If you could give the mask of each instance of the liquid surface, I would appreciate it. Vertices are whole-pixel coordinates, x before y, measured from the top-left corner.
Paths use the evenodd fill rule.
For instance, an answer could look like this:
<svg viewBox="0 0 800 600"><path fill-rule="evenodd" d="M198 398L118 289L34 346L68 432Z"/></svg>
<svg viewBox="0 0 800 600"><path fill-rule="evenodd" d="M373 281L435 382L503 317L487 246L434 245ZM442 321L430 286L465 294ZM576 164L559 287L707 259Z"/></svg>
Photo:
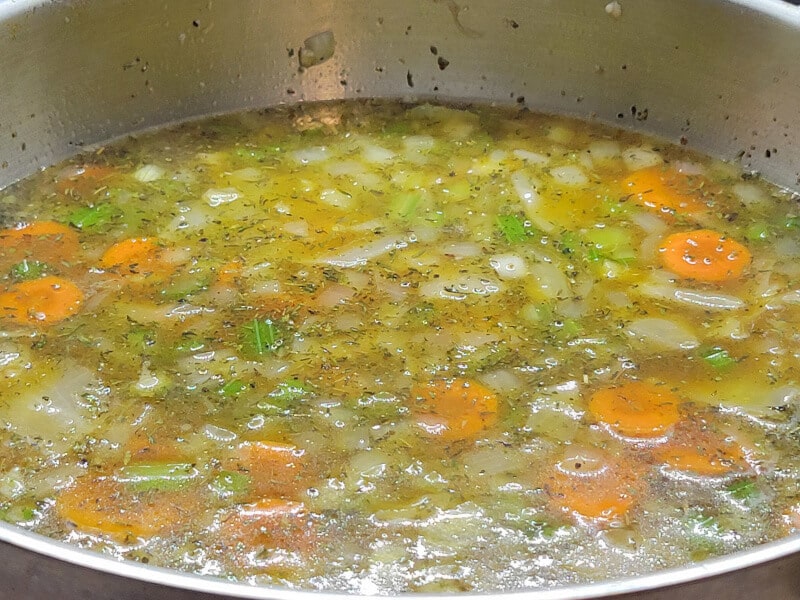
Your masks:
<svg viewBox="0 0 800 600"><path fill-rule="evenodd" d="M800 431L797 412L800 303L800 213L792 195L741 175L728 165L628 133L525 112L382 104L333 104L220 117L129 140L60 164L0 193L0 508L5 521L116 557L259 584L365 593L518 590L582 583L643 573L728 553L792 533L800 524Z"/></svg>

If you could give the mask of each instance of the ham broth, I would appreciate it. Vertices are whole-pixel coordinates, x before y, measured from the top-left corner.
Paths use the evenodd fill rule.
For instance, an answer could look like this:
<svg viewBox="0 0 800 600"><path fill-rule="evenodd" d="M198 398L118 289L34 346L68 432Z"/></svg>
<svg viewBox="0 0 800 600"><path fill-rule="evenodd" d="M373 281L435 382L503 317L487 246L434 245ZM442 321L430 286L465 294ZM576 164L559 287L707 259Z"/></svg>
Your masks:
<svg viewBox="0 0 800 600"><path fill-rule="evenodd" d="M800 525L800 440L797 416L800 303L800 216L794 196L711 159L632 133L524 111L383 103L337 103L277 109L192 122L85 153L0 192L0 508L3 520L119 558L259 584L365 593L523 590L641 574L735 551L790 534Z"/></svg>

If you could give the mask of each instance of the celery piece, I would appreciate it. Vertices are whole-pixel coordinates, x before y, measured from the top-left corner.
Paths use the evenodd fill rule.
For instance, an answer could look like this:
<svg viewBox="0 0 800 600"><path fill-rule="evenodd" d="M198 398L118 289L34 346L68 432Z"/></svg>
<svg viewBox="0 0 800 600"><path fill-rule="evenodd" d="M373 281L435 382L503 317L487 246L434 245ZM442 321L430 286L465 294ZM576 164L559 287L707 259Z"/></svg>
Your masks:
<svg viewBox="0 0 800 600"><path fill-rule="evenodd" d="M121 215L121 211L111 204L107 203L101 203L93 206L85 207L76 210L70 214L68 220L71 225L79 229L84 229L91 228L106 224L113 219Z"/></svg>
<svg viewBox="0 0 800 600"><path fill-rule="evenodd" d="M359 413L371 420L376 419L384 419L398 416L408 412L408 407L402 402L400 397L394 394L387 392L378 392L357 399L356 407Z"/></svg>
<svg viewBox="0 0 800 600"><path fill-rule="evenodd" d="M274 146L254 147L246 146L244 147L238 147L235 152L237 157L256 162L263 162L281 152L282 148L279 146Z"/></svg>
<svg viewBox="0 0 800 600"><path fill-rule="evenodd" d="M118 469L115 475L115 480L125 484L136 491L173 491L181 489L198 479L200 473L191 463L141 463L128 465Z"/></svg>
<svg viewBox="0 0 800 600"><path fill-rule="evenodd" d="M606 258L616 262L627 264L631 262L636 258L636 254L635 250L631 244L630 233L622 228L612 227L605 227L601 228L594 228L588 231L585 237L589 244L589 253L593 251L597 254L598 258Z"/></svg>
<svg viewBox="0 0 800 600"><path fill-rule="evenodd" d="M243 381L239 379L235 379L226 383L220 388L220 392L225 396L235 396L247 389L248 385Z"/></svg>
<svg viewBox="0 0 800 600"><path fill-rule="evenodd" d="M726 491L736 500L750 500L758 495L759 491L754 480L748 479L735 481L726 487Z"/></svg>
<svg viewBox="0 0 800 600"><path fill-rule="evenodd" d="M762 222L758 222L750 225L745 232L745 237L748 241L757 242L764 241L770 237L770 230L768 225Z"/></svg>
<svg viewBox="0 0 800 600"><path fill-rule="evenodd" d="M290 407L312 391L311 387L305 383L297 379L289 379L281 383L263 399L257 403L258 408L272 414L290 414Z"/></svg>
<svg viewBox="0 0 800 600"><path fill-rule="evenodd" d="M49 269L48 264L37 261L24 259L23 261L12 266L10 272L11 276L16 280L28 280L37 279L46 274Z"/></svg>
<svg viewBox="0 0 800 600"><path fill-rule="evenodd" d="M246 474L234 471L221 471L209 484L209 488L218 495L223 498L227 498L245 493L248 489L250 484L250 479Z"/></svg>
<svg viewBox="0 0 800 600"><path fill-rule="evenodd" d="M420 203L422 200L422 194L415 192L411 192L398 195L392 202L390 213L394 216L404 219L408 219L414 216Z"/></svg>

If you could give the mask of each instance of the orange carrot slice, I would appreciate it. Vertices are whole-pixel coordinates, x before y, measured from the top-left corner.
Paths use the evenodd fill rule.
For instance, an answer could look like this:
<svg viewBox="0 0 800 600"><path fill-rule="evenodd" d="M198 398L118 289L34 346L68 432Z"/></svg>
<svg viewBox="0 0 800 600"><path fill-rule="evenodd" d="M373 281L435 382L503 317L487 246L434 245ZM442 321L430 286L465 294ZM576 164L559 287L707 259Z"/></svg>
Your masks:
<svg viewBox="0 0 800 600"><path fill-rule="evenodd" d="M684 278L707 282L721 282L739 278L751 261L751 254L744 246L716 231L702 229L689 232L675 233L664 239L659 249L660 257L665 268Z"/></svg>
<svg viewBox="0 0 800 600"><path fill-rule="evenodd" d="M113 167L104 165L88 164L69 169L68 173L63 173L56 183L56 188L59 193L66 194L76 194L81 196L85 196L94 192L103 186L105 181L113 175L116 171Z"/></svg>
<svg viewBox="0 0 800 600"><path fill-rule="evenodd" d="M622 460L614 457L602 450L586 447L570 447L553 469L546 481L545 488L554 507L562 512L590 519L612 520L621 517L632 508L637 499L641 485L641 479L637 477L636 470L624 464Z"/></svg>
<svg viewBox="0 0 800 600"><path fill-rule="evenodd" d="M250 489L252 494L258 497L286 498L296 496L308 480L310 467L304 451L291 445L268 441L242 442L236 450L234 455L225 462L225 469L247 473L250 478Z"/></svg>
<svg viewBox="0 0 800 600"><path fill-rule="evenodd" d="M416 422L427 434L447 440L459 440L473 437L496 422L498 406L497 396L483 385L471 380L457 378L451 381L445 380L434 381L424 385L417 385L412 390Z"/></svg>
<svg viewBox="0 0 800 600"><path fill-rule="evenodd" d="M155 240L151 238L142 237L123 240L113 245L105 251L100 260L100 265L103 269L116 270L123 274L129 274L148 273L154 270L158 261L159 248Z"/></svg>
<svg viewBox="0 0 800 600"><path fill-rule="evenodd" d="M697 427L680 432L672 442L658 451L657 455L673 470L688 472L704 476L717 477L726 475L733 472L747 470L748 466L743 449L738 443Z"/></svg>
<svg viewBox="0 0 800 600"><path fill-rule="evenodd" d="M316 533L305 506L301 503L269 498L252 503L240 505L229 511L222 517L219 530L222 540L227 547L242 547L245 552L261 547L303 551L309 550L314 544L317 538Z"/></svg>
<svg viewBox="0 0 800 600"><path fill-rule="evenodd" d="M32 259L54 265L74 258L79 248L78 236L75 232L66 226L52 221L37 221L30 223L23 223L16 227L0 231L0 264L4 270L13 264L26 259Z"/></svg>
<svg viewBox="0 0 800 600"><path fill-rule="evenodd" d="M661 213L672 214L689 214L699 212L707 208L698 192L705 180L697 176L689 176L676 170L662 166L655 166L635 171L622 181L622 186L626 194L639 204Z"/></svg>
<svg viewBox="0 0 800 600"><path fill-rule="evenodd" d="M661 436L680 420L678 408L681 401L672 393L663 387L643 382L634 381L622 385L601 389L594 393L589 402L588 407L590 413L596 420L604 423L610 428L621 435L628 437L643 438Z"/></svg>
<svg viewBox="0 0 800 600"><path fill-rule="evenodd" d="M39 279L21 282L13 286L7 291L0 295L0 314L21 323L31 323L48 324L61 321L77 313L84 299L83 292L72 282L63 278L54 276L46 276Z"/></svg>
<svg viewBox="0 0 800 600"><path fill-rule="evenodd" d="M56 499L56 509L59 516L82 531L108 535L117 539L140 538L147 538L179 525L183 519L197 511L197 501L193 496L162 493L136 494L127 489L125 485L111 479L87 477L78 478L74 485L60 493Z"/></svg>

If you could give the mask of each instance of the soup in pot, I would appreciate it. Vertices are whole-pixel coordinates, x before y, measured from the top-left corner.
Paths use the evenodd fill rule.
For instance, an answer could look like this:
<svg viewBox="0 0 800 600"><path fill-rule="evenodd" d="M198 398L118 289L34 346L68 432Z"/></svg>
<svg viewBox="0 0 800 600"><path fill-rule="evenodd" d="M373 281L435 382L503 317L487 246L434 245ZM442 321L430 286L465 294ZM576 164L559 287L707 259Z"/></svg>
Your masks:
<svg viewBox="0 0 800 600"><path fill-rule="evenodd" d="M106 555L256 584L365 593L522 590L646 573L740 550L787 535L800 525L800 371L800 213L796 196L711 159L633 133L519 110L382 103L343 103L302 106L213 118L127 139L57 165L0 192L0 509L5 521Z"/></svg>

